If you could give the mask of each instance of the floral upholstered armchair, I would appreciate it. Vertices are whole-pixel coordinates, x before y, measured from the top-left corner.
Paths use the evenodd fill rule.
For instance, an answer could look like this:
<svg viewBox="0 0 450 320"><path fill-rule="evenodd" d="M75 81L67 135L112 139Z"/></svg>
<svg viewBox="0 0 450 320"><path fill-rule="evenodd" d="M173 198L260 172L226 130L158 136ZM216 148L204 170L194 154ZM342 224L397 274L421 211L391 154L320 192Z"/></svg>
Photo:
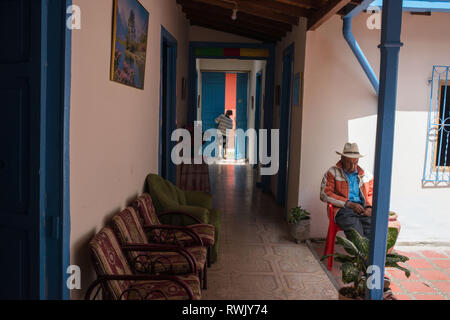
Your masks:
<svg viewBox="0 0 450 320"><path fill-rule="evenodd" d="M199 278L194 274L182 276L138 274L133 273L129 264L112 229L107 226L94 236L89 245L94 266L98 278L91 284L86 293L85 300L96 299L102 290L102 299L125 300L197 300L201 298L200 285ZM96 290L94 295L91 294Z"/></svg>
<svg viewBox="0 0 450 320"><path fill-rule="evenodd" d="M159 219L164 224L188 226L194 224L208 224L214 226L215 230L214 238L214 242L211 253L211 262L217 262L221 221L221 212L212 206L212 197L209 193L194 191L183 191L170 182L155 174L149 174L147 177L147 186Z"/></svg>

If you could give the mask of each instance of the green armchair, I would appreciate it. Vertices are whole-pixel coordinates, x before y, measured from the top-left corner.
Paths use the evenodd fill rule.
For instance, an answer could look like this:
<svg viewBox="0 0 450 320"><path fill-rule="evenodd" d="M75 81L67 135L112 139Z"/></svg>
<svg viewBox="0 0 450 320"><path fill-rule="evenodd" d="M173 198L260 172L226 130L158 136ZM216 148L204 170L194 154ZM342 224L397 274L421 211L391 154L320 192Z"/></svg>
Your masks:
<svg viewBox="0 0 450 320"><path fill-rule="evenodd" d="M155 174L149 174L147 177L147 187L153 202L160 221L164 224L177 225L187 225L201 223L210 224L215 227L215 242L211 254L211 261L216 263L218 255L219 238L221 221L221 212L212 207L212 196L208 193L196 191L184 191L174 185L170 182Z"/></svg>

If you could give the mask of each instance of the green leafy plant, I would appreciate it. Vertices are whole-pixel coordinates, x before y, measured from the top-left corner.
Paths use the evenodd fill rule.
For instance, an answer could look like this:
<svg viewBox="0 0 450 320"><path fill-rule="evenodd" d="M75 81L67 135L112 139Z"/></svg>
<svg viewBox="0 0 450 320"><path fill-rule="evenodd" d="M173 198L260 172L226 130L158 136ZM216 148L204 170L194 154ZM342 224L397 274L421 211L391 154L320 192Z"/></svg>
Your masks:
<svg viewBox="0 0 450 320"><path fill-rule="evenodd" d="M349 239L338 236L336 239L336 244L341 245L347 254L336 253L322 257L321 261L331 256L334 256L335 260L341 263L342 278L343 284L352 284L352 286L343 288L341 294L354 299L359 298L363 298L366 290L367 270L369 251L369 239L362 236L353 228L349 230ZM398 263L409 261L408 257L394 253L387 253L385 267L392 267L403 271L409 279L410 274L409 270L399 265ZM398 235L398 230L395 228L388 228L388 235L386 252L395 245Z"/></svg>
<svg viewBox="0 0 450 320"><path fill-rule="evenodd" d="M297 206L297 207L291 209L289 218L288 222L291 224L297 224L299 221L304 220L309 220L310 218L310 213L306 211L307 210L301 208L301 206Z"/></svg>

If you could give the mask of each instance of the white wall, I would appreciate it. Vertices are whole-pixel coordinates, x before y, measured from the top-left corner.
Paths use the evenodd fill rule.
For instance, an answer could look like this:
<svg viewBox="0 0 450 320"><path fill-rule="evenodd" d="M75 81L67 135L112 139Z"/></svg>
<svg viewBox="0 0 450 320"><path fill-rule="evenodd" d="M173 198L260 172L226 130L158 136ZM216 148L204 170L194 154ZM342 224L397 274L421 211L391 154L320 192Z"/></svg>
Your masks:
<svg viewBox="0 0 450 320"><path fill-rule="evenodd" d="M321 178L328 168L340 159L334 151L341 151L345 142L349 141L358 143L362 152L367 157L360 159L361 166L373 172L376 128L377 98L366 76L342 36L342 21L336 15L316 31L307 33L301 164L299 202L312 213L312 237L326 237L328 222L324 203L320 202L319 195ZM400 53L398 96L391 199L391 209L398 212L402 227L399 242L432 241L450 242L450 210L446 201L450 195L450 188L422 188L421 182L424 165L427 119L429 106L430 88L427 81L431 77L432 65L450 65L450 15L433 13L431 17L425 16L416 16L405 13L403 19L402 47ZM378 75L380 54L377 46L380 42L380 30L369 30L366 26L367 14L361 14L354 19L353 26L354 35Z"/></svg>
<svg viewBox="0 0 450 320"><path fill-rule="evenodd" d="M250 72L253 67L253 60L225 59L199 59L199 64L200 70L209 71L239 71Z"/></svg>

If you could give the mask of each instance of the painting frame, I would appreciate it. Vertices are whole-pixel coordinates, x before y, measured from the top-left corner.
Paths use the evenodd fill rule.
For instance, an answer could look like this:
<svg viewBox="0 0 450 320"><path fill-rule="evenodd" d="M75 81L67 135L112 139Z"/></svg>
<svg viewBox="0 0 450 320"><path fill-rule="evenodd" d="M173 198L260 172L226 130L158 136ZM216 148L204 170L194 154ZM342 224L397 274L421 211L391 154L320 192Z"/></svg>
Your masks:
<svg viewBox="0 0 450 320"><path fill-rule="evenodd" d="M142 90L145 88L145 72L147 59L149 26L150 12L137 0L113 0L113 22L110 69L110 80L127 86ZM126 12L130 12L127 17Z"/></svg>

